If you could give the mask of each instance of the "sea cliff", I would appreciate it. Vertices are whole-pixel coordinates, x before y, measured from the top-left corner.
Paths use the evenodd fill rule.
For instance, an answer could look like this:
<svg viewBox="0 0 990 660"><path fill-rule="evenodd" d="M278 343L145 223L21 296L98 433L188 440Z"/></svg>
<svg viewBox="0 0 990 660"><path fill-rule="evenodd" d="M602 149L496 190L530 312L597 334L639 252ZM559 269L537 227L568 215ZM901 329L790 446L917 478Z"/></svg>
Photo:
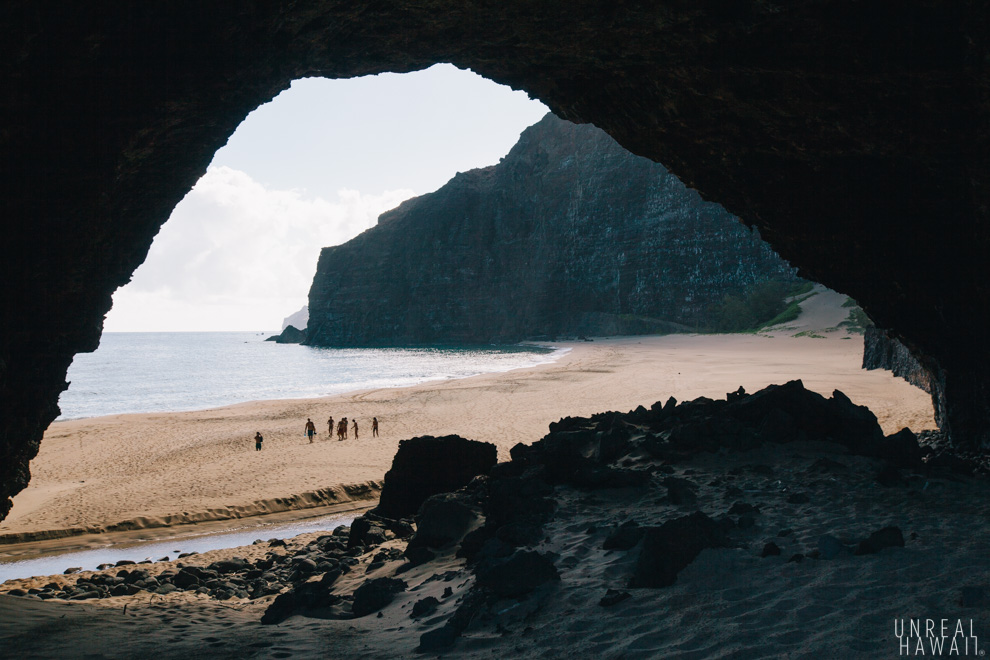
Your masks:
<svg viewBox="0 0 990 660"><path fill-rule="evenodd" d="M323 249L310 293L308 344L320 346L396 345L505 342L570 335L636 334L695 330L707 326L726 293L740 293L758 281L794 278L794 271L761 240L718 205L705 202L659 164L628 153L603 132L591 125L574 125L550 114L524 132L509 154L496 165L458 174L438 191L412 199L380 217L377 225L345 244Z"/></svg>

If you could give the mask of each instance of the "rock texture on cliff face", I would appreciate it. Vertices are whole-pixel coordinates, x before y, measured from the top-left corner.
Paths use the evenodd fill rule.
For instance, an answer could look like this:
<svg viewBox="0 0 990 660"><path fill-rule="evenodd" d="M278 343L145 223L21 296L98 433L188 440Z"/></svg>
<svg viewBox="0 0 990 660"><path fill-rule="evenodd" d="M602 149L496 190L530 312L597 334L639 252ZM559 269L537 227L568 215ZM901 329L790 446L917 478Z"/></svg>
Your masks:
<svg viewBox="0 0 990 660"><path fill-rule="evenodd" d="M899 340L890 337L885 330L874 327L865 328L864 344L863 368L867 370L883 369L891 371L893 375L903 378L908 382L933 395L936 422L941 426L945 423L945 410L942 404L944 397L940 391L940 383L911 353Z"/></svg>
<svg viewBox="0 0 990 660"><path fill-rule="evenodd" d="M378 225L343 245L323 249L310 294L311 317L307 344L323 346L512 342L522 338L683 331L708 326L726 293L736 293L759 281L794 279L794 271L762 241L717 204L705 203L659 164L630 154L598 128L563 121L550 114L522 134L518 143L498 165L459 174L440 190L408 201L380 217Z"/></svg>
<svg viewBox="0 0 990 660"><path fill-rule="evenodd" d="M67 3L48 0L10 0L0 6L0 192L7 229L0 247L0 278L6 289L0 312L0 492L9 496L25 488L43 431L58 416L57 399L74 353L95 350L112 294L145 258L154 235L245 116L302 76L345 78L388 71L408 72L446 61L533 94L563 119L596 124L632 152L663 163L686 184L758 228L764 238L805 276L854 297L879 327L889 328L941 381L948 431L961 443L990 449L990 356L977 329L990 326L990 285L985 257L990 247L990 7L982 0L812 0L790 4L762 0L625 3L512 0L416 0L286 3ZM0 496L0 517L11 503Z"/></svg>

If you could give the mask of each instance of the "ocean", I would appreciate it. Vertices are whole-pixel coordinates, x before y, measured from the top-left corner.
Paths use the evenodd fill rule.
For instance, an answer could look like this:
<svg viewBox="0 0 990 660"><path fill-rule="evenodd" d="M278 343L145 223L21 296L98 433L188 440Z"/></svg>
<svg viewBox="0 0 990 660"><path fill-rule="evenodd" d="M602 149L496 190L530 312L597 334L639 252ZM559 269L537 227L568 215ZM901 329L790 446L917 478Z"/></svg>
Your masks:
<svg viewBox="0 0 990 660"><path fill-rule="evenodd" d="M104 333L99 348L93 353L76 355L67 375L70 386L60 397L61 420L127 413L199 410L255 400L307 398L339 394L358 390L409 386L433 380L452 379L533 366L554 361L567 350L522 345L508 346L350 349L326 349L263 341L273 332L170 332L166 333Z"/></svg>

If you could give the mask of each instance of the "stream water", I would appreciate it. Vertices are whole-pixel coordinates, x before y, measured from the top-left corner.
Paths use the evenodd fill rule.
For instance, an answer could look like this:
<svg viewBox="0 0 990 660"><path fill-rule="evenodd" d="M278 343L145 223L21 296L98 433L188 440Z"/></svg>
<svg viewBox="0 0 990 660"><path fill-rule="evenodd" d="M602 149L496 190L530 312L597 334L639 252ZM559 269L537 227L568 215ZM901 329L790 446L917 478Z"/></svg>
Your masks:
<svg viewBox="0 0 990 660"><path fill-rule="evenodd" d="M291 538L300 534L319 531L331 531L339 525L349 525L361 512L346 512L282 523L245 524L241 527L221 532L201 532L191 531L185 534L178 534L166 540L138 540L118 543L102 547L59 552L28 558L0 558L0 584L8 580L28 577L61 574L68 568L80 568L84 570L94 570L101 564L113 564L121 560L141 561L148 560L155 561L168 557L174 560L182 553L194 552L200 553L216 549L237 547L251 544L257 540L282 539Z"/></svg>

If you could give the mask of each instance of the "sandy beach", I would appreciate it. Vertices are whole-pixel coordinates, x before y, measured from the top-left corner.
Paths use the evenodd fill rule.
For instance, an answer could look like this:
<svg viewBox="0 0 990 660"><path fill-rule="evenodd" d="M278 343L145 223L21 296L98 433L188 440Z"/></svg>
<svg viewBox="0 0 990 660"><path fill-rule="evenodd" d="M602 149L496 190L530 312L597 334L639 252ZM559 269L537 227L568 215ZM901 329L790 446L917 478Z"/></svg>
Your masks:
<svg viewBox="0 0 990 660"><path fill-rule="evenodd" d="M503 461L514 444L535 442L547 432L548 424L566 416L584 416L607 410L625 411L672 396L681 402L702 396L720 398L742 386L750 393L771 384L800 378L806 387L829 397L835 388L874 412L886 434L907 427L917 431L935 428L929 395L885 371L862 371L862 336L837 327L849 310L840 306L845 297L826 290L806 300L801 318L771 333L728 335L681 335L617 338L556 344L570 349L558 362L533 368L394 389L373 390L320 399L261 401L196 412L120 415L54 423L46 434L38 457L32 463L32 484L15 498L12 512L0 525L0 538L8 543L74 533L149 528L337 504L374 497L401 439L418 436L455 434L495 444ZM358 420L360 437L340 441L327 435L326 419L330 416ZM312 445L304 435L305 419L312 417L319 431ZM264 450L255 452L253 437L258 430L264 435ZM380 420L381 436L371 437L371 417Z"/></svg>
<svg viewBox="0 0 990 660"><path fill-rule="evenodd" d="M697 499L677 504L654 486L588 491L560 485L555 490L556 510L536 548L555 560L561 579L518 602L506 600L469 626L444 657L569 658L580 648L590 657L866 658L898 656L895 619L946 618L976 627L969 651L985 648L990 577L984 521L990 500L986 479L949 474L909 474L898 488L877 484L878 460L849 454L837 444L799 443L709 454L651 468L693 485ZM158 526L194 521L211 530L223 528L225 518L333 505L355 509L371 504L401 438L452 433L496 443L502 461L513 444L538 440L553 420L611 409L625 411L673 396L682 401L797 379L828 398L836 388L875 412L884 431L934 429L929 396L886 372L861 370L862 337L836 327L846 314L837 295L826 292L810 298L799 321L762 334L616 338L574 343L559 362L534 368L400 389L368 391L325 399L258 402L190 413L126 415L53 424L33 465L34 479L0 530L16 548L10 541L60 529L90 530L96 543L138 532L105 533L116 525L151 533ZM131 567L9 581L0 588L0 647L19 657L194 658L292 657L413 658L423 633L436 629L468 600L476 579L452 547L400 574L407 588L377 615L339 621L295 615L274 626L259 623L276 596L219 600L195 591L154 592L85 601L39 600L36 594L89 579L110 579ZM639 551L606 549L604 541L627 520L648 526L699 510L723 516L744 501L756 505L755 521L733 531L734 546L703 551L668 588L630 588L628 581ZM257 563L309 553L322 536L316 533L295 537L282 547L264 543L146 564L143 569L160 576L234 557ZM398 575L406 542L397 538L357 556L332 590L347 597L368 580ZM889 524L904 530L904 545L864 557L851 554L856 543ZM330 415L360 420L361 438L328 440L324 421ZM440 602L436 616L415 617L416 603L431 597ZM612 588L629 590L623 601L605 607L599 602ZM307 416L322 424L312 445L302 431ZM266 436L264 451L255 452L252 437L257 429ZM370 417L381 420L382 437L370 438ZM73 539L42 541L48 551Z"/></svg>

